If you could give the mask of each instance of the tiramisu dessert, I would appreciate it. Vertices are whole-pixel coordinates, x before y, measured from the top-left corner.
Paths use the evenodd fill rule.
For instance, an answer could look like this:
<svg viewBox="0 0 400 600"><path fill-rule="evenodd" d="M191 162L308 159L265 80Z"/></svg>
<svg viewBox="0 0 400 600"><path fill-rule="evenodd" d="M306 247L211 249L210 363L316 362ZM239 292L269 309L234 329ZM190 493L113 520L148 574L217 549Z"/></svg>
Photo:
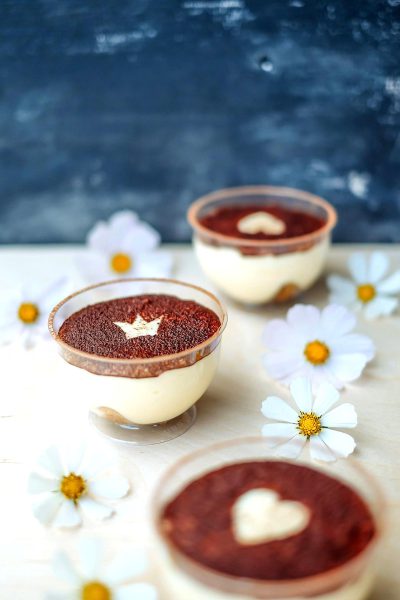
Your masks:
<svg viewBox="0 0 400 600"><path fill-rule="evenodd" d="M162 574L171 597L178 599L203 600L269 598L328 600L360 600L366 598L371 588L373 576L372 571L365 568L365 558L379 535L376 520L366 500L352 487L339 479L310 466L287 461L263 459L231 463L192 478L165 501L157 515L157 529L163 541ZM189 463L184 467L189 471Z"/></svg>
<svg viewBox="0 0 400 600"><path fill-rule="evenodd" d="M135 279L101 285L77 293L76 298L93 290L104 295L108 287L112 289L109 299L98 302L85 302L83 297L77 310L73 308L73 297L56 307L50 320L50 329L60 346L64 357L68 362L82 369L75 369L74 374L88 392L92 407L97 413L123 427L157 424L167 422L188 410L204 393L213 379L217 368L219 342L225 323L225 314L217 299L201 289L177 282L154 281L151 290L135 295L125 295L124 292L135 291ZM67 307L67 318L58 317L58 325L54 326L54 316ZM176 287L176 294L185 291L189 298L172 295ZM121 297L115 297L116 285L120 289ZM166 286L168 293L161 293ZM206 304L200 302L203 295ZM160 293L154 293L153 289L158 289Z"/></svg>
<svg viewBox="0 0 400 600"><path fill-rule="evenodd" d="M330 242L330 232L336 221L336 214L332 206L320 198L304 192L287 188L274 188L263 186L255 186L247 188L235 188L219 191L204 197L194 203L189 210L188 219L195 231L194 246L201 266L207 276L222 290L234 299L247 303L256 304L271 301L287 301L310 287L322 272Z"/></svg>

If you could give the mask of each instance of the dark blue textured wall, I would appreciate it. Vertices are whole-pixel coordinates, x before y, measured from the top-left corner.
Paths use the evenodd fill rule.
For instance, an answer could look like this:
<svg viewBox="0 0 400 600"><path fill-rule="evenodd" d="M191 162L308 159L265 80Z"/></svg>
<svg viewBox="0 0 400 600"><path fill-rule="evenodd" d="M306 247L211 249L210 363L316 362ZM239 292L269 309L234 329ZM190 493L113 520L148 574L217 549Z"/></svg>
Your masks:
<svg viewBox="0 0 400 600"><path fill-rule="evenodd" d="M94 222L121 208L132 207L161 231L165 240L187 240L190 233L185 221L186 206L199 195L224 186L257 183L293 185L323 195L338 207L341 219L335 238L342 241L400 241L400 0L43 0L0 0L0 242L81 241Z"/></svg>

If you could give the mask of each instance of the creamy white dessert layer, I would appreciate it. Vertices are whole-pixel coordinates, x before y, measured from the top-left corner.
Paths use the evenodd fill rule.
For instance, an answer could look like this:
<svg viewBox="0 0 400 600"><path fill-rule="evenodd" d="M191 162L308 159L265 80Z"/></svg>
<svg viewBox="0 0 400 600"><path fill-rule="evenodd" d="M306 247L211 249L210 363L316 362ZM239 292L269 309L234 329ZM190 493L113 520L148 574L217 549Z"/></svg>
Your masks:
<svg viewBox="0 0 400 600"><path fill-rule="evenodd" d="M162 580L168 595L166 597L178 600L255 600L253 596L232 594L227 593L214 589L203 584L188 575L182 571L177 569L166 553L164 549L161 549L159 559L159 569ZM339 589L320 595L310 597L310 600L364 600L368 597L373 585L374 575L370 570L363 573L358 579ZM285 597L285 600L307 600L307 596L293 596L291 597ZM271 600L278 600L271 597Z"/></svg>
<svg viewBox="0 0 400 600"><path fill-rule="evenodd" d="M325 238L307 250L303 251L277 255L243 255L238 249L231 247L214 246L205 243L195 236L194 243L195 251L201 267L205 273L214 284L232 298L244 303L259 304L273 300L284 286L292 283L301 290L309 288L319 276L324 266L330 244L329 236Z"/></svg>
<svg viewBox="0 0 400 600"><path fill-rule="evenodd" d="M97 375L76 367L70 366L69 379L69 385L76 386L76 392L80 397L88 399L89 408L105 407L118 412L121 416L135 424L151 424L163 422L174 418L182 414L196 402L204 393L214 377L218 365L220 344L210 354L190 366L169 370L156 377L138 379Z"/></svg>

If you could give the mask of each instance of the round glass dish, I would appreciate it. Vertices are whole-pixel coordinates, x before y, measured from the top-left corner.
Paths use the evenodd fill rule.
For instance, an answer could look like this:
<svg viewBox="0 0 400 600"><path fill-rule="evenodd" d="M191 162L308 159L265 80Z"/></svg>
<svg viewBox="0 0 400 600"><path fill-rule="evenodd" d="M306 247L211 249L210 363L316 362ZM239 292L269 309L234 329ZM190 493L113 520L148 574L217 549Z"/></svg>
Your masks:
<svg viewBox="0 0 400 600"><path fill-rule="evenodd" d="M74 293L63 300L53 309L49 317L49 329L65 361L76 368L69 368L65 375L72 394L80 396L88 404L90 421L104 434L116 440L138 444L153 444L168 441L184 433L193 423L196 413L195 404L208 388L217 370L221 337L227 322L226 312L219 300L212 294L199 287L170 279L120 279L91 286ZM142 294L165 294L188 300L192 300L214 311L221 321L221 325L214 335L201 344L179 353L143 359L117 359L100 356L81 351L64 342L58 335L61 325L70 315L91 304L104 301Z"/></svg>
<svg viewBox="0 0 400 600"><path fill-rule="evenodd" d="M304 465L324 473L341 481L357 492L368 506L375 521L376 534L362 552L338 568L305 578L281 580L257 580L224 574L195 561L180 551L165 534L162 525L162 517L165 506L179 494L188 484L209 472L231 464L257 460L284 460L273 456L265 445L263 437L249 437L215 444L195 452L183 458L167 470L154 491L151 506L153 527L156 540L159 573L168 596L178 600L229 600L251 600L256 598L274 600L280 599L291 600L361 600L367 597L373 585L374 577L374 559L378 543L381 539L384 526L382 519L385 512L385 504L380 488L359 463L352 459L331 463L316 463L306 459L285 462Z"/></svg>
<svg viewBox="0 0 400 600"><path fill-rule="evenodd" d="M318 278L323 270L330 245L330 234L337 221L336 212L332 205L321 198L309 193L291 188L263 186L251 186L225 189L204 196L193 203L188 210L188 220L194 231L193 241L196 255L203 271L216 286L234 300L250 304L261 304L273 301L280 302L290 300L303 291L309 289ZM299 210L322 219L324 223L320 229L302 236L272 240L247 239L224 235L205 227L201 221L203 217L221 207L245 206L258 205L263 206L278 205L288 209Z"/></svg>

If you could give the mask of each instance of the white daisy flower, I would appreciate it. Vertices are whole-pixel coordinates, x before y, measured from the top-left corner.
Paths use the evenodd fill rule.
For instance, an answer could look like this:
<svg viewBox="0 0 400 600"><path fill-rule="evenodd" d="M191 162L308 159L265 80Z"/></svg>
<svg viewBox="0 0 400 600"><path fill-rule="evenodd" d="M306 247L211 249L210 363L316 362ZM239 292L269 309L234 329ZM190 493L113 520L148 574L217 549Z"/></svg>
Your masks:
<svg viewBox="0 0 400 600"><path fill-rule="evenodd" d="M30 474L28 482L28 492L39 496L33 506L33 513L40 522L46 525L52 524L56 527L76 527L82 523L82 517L87 517L94 520L101 520L111 516L114 512L113 508L103 502L103 500L115 500L121 498L129 492L129 484L127 479L115 473L115 466L114 459L107 455L102 455L98 452L88 451L83 443L78 443L72 448L62 450L54 446L48 449L40 457L37 464L38 469Z"/></svg>
<svg viewBox="0 0 400 600"><path fill-rule="evenodd" d="M108 564L104 556L104 546L97 540L81 540L78 546L79 564L78 568L65 552L60 552L55 556L54 565L55 574L67 584L69 588L66 592L52 593L47 595L47 600L156 600L157 594L155 587L148 583L140 582L129 583L134 579L143 574L148 565L146 558L143 552L133 550L117 556Z"/></svg>
<svg viewBox="0 0 400 600"><path fill-rule="evenodd" d="M333 304L327 306L321 311L314 306L297 304L288 311L286 320L276 319L269 322L265 330L264 340L270 351L265 357L264 362L269 375L287 385L296 377L306 377L312 381L315 390L322 382L329 382L339 390L348 382L353 381L359 377L367 363L374 357L375 351L373 341L366 336L352 333L356 323L356 318L346 307Z"/></svg>
<svg viewBox="0 0 400 600"><path fill-rule="evenodd" d="M156 230L148 224L140 220L134 212L128 211L116 212L106 223L101 221L94 226L87 236L87 254L80 258L78 267L88 281L102 281L120 277L169 277L172 267L172 259L170 254L159 250L160 236Z"/></svg>
<svg viewBox="0 0 400 600"><path fill-rule="evenodd" d="M311 382L305 378L300 378L293 381L290 387L290 391L297 408L295 410L279 397L271 396L263 401L261 411L265 417L281 422L263 425L262 432L268 445L276 450L279 455L289 458L297 458L308 441L311 457L316 460L331 461L349 456L354 450L356 445L353 437L345 433L332 429L332 427L347 428L354 428L357 424L357 415L352 404L344 403L332 409L331 408L339 399L339 393L333 386L327 383L321 385L313 399Z"/></svg>
<svg viewBox="0 0 400 600"><path fill-rule="evenodd" d="M385 278L389 268L389 258L382 252L373 252L369 258L365 254L355 253L350 256L348 264L352 279L347 278L337 275L328 276L327 282L331 292L330 298L332 302L349 306L353 310L362 310L367 319L372 319L376 317L393 313L400 301L394 295L400 293L400 270Z"/></svg>
<svg viewBox="0 0 400 600"><path fill-rule="evenodd" d="M31 348L41 339L50 338L47 322L49 313L58 300L67 293L67 280L63 278L51 283L44 284L35 282L2 290L0 300L0 344L12 343L17 345L21 344L27 349Z"/></svg>

